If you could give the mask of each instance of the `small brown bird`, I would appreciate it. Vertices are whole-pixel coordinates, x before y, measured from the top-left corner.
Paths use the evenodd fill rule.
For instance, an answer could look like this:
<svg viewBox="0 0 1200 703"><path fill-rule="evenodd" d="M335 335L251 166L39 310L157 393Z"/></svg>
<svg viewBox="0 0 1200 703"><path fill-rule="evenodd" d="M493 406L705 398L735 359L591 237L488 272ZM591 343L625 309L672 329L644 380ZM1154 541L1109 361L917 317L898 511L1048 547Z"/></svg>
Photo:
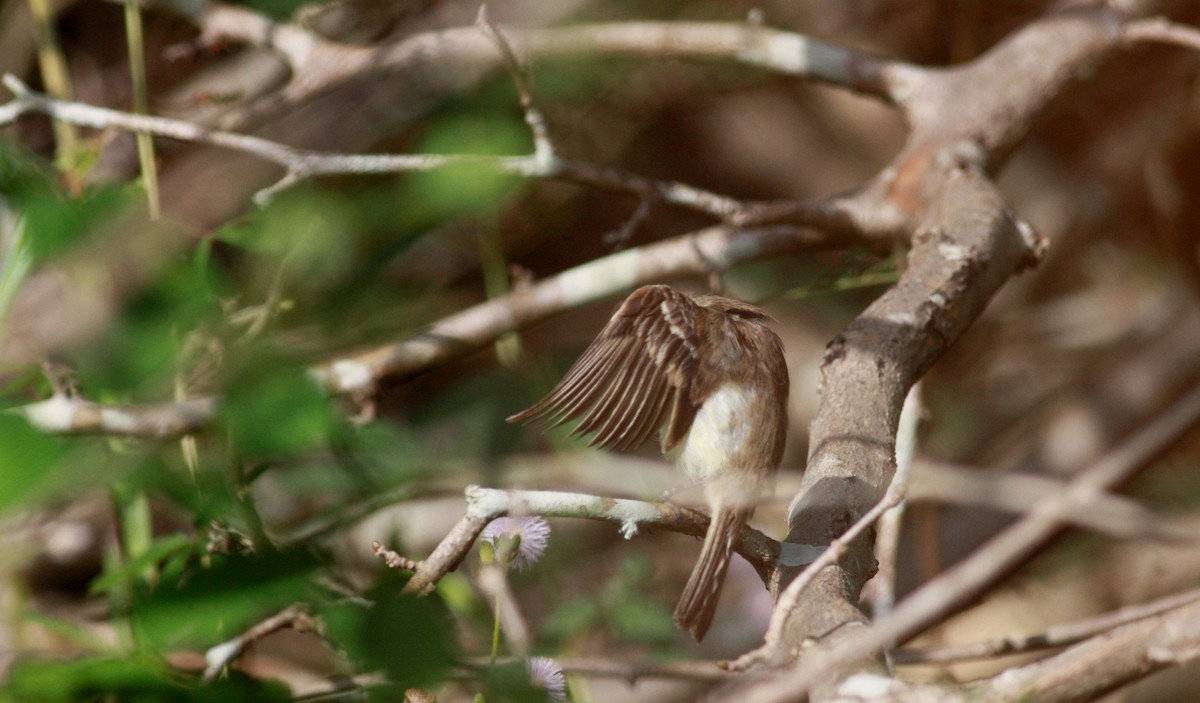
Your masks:
<svg viewBox="0 0 1200 703"><path fill-rule="evenodd" d="M636 289L620 306L610 321L561 381L542 401L508 420L512 422L531 420L553 427L582 417L573 435L595 432L590 444L619 449L637 447L662 428L661 449L692 478L704 482L712 517L699 558L674 613L676 623L701 641L711 624L734 544L781 459L786 434L789 379L781 339L766 325L769 315L757 307L725 297L707 295L694 298L663 284Z"/></svg>

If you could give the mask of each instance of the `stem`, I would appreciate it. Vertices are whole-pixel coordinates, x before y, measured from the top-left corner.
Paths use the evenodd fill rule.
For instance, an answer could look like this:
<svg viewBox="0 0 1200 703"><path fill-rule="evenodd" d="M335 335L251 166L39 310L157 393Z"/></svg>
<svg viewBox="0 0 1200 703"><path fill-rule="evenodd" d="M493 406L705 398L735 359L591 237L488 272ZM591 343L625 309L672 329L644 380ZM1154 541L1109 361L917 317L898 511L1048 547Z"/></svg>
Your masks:
<svg viewBox="0 0 1200 703"><path fill-rule="evenodd" d="M507 268L507 262L500 234L493 222L482 226L479 235L480 258L486 293L489 300L504 296L510 291ZM521 341L519 335L515 330L498 335L494 345L497 357L502 365L509 368L515 367L521 357Z"/></svg>
<svg viewBox="0 0 1200 703"><path fill-rule="evenodd" d="M501 604L498 594L494 599L494 624L492 638L492 643L490 657L490 665L495 666L497 660L501 629Z"/></svg>
<svg viewBox="0 0 1200 703"><path fill-rule="evenodd" d="M148 89L141 15L137 0L125 0L124 4L128 51L133 92L133 111L140 115L148 115ZM151 134L139 131L136 136L140 167L147 197L150 218L156 221L161 215L158 184L155 163L155 152Z"/></svg>
<svg viewBox="0 0 1200 703"><path fill-rule="evenodd" d="M12 304L33 262L27 238L26 221L23 215L17 215L0 211L0 343L5 339L5 320Z"/></svg>
<svg viewBox="0 0 1200 703"><path fill-rule="evenodd" d="M69 70L55 31L53 9L49 0L28 0L28 5L36 27L36 40L39 69L48 95L65 100L73 100L73 93ZM55 119L53 123L56 147L56 160L59 170L70 172L78 162L78 135L74 125Z"/></svg>

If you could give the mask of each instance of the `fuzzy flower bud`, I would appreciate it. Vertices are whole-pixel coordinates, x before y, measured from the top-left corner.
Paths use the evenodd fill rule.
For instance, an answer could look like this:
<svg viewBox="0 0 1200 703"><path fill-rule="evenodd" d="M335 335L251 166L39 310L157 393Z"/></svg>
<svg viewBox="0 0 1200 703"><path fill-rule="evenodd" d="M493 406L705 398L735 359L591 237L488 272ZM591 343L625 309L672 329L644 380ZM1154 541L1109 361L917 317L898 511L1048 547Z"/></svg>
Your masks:
<svg viewBox="0 0 1200 703"><path fill-rule="evenodd" d="M543 689L551 700L560 703L566 700L566 681L562 670L554 660L543 657L532 657L527 662L526 666L531 682L537 687Z"/></svg>
<svg viewBox="0 0 1200 703"><path fill-rule="evenodd" d="M543 518L535 516L503 517L494 519L485 529L480 539L492 547L498 556L503 555L518 569L523 569L535 563L543 554L547 546L550 529L548 524Z"/></svg>

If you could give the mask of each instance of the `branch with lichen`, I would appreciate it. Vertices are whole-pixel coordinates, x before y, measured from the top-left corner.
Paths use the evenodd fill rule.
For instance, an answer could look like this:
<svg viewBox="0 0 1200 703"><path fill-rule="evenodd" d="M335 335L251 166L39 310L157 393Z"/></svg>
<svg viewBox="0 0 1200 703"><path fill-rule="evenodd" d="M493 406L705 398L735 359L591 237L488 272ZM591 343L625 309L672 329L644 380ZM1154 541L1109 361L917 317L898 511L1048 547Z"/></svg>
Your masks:
<svg viewBox="0 0 1200 703"><path fill-rule="evenodd" d="M420 562L406 561L404 566L416 566L415 572L405 589L411 592L428 593L441 577L458 567L491 521L502 516L531 516L593 519L617 523L623 536L630 540L644 527L656 527L696 537L703 537L710 521L707 515L678 505L564 492L489 489L473 485L466 488L467 509L463 517L426 559ZM779 543L751 528L745 528L735 546L736 551L748 560L765 580L779 552Z"/></svg>
<svg viewBox="0 0 1200 703"><path fill-rule="evenodd" d="M13 408L9 411L22 416L34 427L49 434L93 434L153 438L173 438L207 429L215 415L216 401L212 398L197 398L174 402L150 404L105 404L63 394L56 394L45 400Z"/></svg>

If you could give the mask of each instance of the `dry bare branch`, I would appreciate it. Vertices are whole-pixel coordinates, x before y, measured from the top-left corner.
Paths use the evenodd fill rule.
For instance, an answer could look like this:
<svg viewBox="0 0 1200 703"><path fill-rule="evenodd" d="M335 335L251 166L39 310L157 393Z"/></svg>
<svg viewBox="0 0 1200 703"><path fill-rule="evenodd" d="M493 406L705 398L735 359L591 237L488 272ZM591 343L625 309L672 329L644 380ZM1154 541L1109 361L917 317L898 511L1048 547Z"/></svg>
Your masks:
<svg viewBox="0 0 1200 703"><path fill-rule="evenodd" d="M314 371L318 381L335 393L369 392L382 377L413 375L492 343L499 335L598 300L622 293L646 283L708 273L713 266L722 269L788 252L830 246L841 240L833 236L789 226L775 226L736 231L726 227L713 227L592 260L533 285L487 301L444 318L410 339L330 362ZM831 203L826 207L814 207L814 219L838 219L838 204Z"/></svg>
<svg viewBox="0 0 1200 703"><path fill-rule="evenodd" d="M966 687L964 699L986 703L1006 703L1016 700L1034 700L1048 702L1094 700L1120 687L1156 671L1193 660L1200 652L1200 603L1193 603L1121 626L1105 634L1091 638L1057 655L1031 664L1006 671L996 677Z"/></svg>
<svg viewBox="0 0 1200 703"><path fill-rule="evenodd" d="M668 678L701 681L720 681L728 679L731 674L719 668L714 661L683 661L621 660L596 657L580 657L566 658L556 657L555 661L564 672L574 673L592 677L615 678L624 680L631 686L644 679ZM501 658L500 663L507 662Z"/></svg>
<svg viewBox="0 0 1200 703"><path fill-rule="evenodd" d="M1123 15L1104 4L1056 7L969 63L938 73L910 73L901 106L911 127L910 141L876 182L877 194L911 216L914 234L907 268L897 284L865 310L829 346L821 371L821 403L811 430L809 465L789 516L791 549L822 551L878 503L894 472L894 443L901 406L908 389L978 317L994 293L1012 276L1038 259L1046 241L1014 215L989 178L1029 130L1034 118L1084 69L1118 48ZM895 627L918 606L902 604L880 627L863 630L866 620L857 607L860 590L875 566L869 540L860 540L837 565L827 567L804 593L789 624L781 650L797 655L815 639L823 644L804 653L799 670L740 692L754 700L796 699L815 685L836 685L836 671L879 650L906 630ZM779 571L781 591L800 571L786 567Z"/></svg>
<svg viewBox="0 0 1200 703"><path fill-rule="evenodd" d="M3 81L14 94L14 99L0 109L0 126L30 112L42 113L69 124L98 128L116 128L189 142L226 148L250 154L283 167L287 171L280 180L255 195L255 201L262 205L279 193L311 178L343 174L376 174L429 171L464 165L529 178L552 178L641 196L652 192L664 202L680 207L697 210L719 219L744 215L748 207L733 199L678 182L662 182L583 162L563 161L546 155L544 145L530 155L514 156L412 154L348 154L328 153L298 148L256 136L203 128L189 122L169 118L140 115L58 99L35 92L11 75L5 75Z"/></svg>
<svg viewBox="0 0 1200 703"><path fill-rule="evenodd" d="M895 592L896 567L899 559L902 521L907 506L911 499L913 479L916 473L913 469L917 446L917 432L925 410L922 398L922 385L919 381L909 392L902 409L897 431L896 451L897 461L896 475L909 485L904 499L881 516L876 538L875 553L879 566L876 574L868 585L873 587L869 595L872 615L876 619L889 613L894 604Z"/></svg>
<svg viewBox="0 0 1200 703"><path fill-rule="evenodd" d="M530 61L595 54L652 58L682 58L739 63L778 73L827 83L896 102L906 73L921 70L903 63L755 23L626 22L546 29L504 29L517 55ZM216 3L196 4L166 3L171 10L189 17L200 29L208 42L218 38L249 43L276 51L289 62L300 86L294 92L293 98L317 92L360 71L393 69L419 63L488 65L497 59L488 39L470 28L457 28L419 34L379 47L339 45L293 24L275 22L249 9Z"/></svg>
<svg viewBox="0 0 1200 703"><path fill-rule="evenodd" d="M929 460L919 460L913 480L912 496L921 500L987 507L1016 514L1028 512L1046 495L1062 490L1064 482L1046 476L968 468ZM1146 538L1169 542L1191 542L1200 540L1200 534L1190 520L1172 520L1154 513L1129 497L1103 493L1097 494L1089 504L1072 510L1065 520L1074 526L1118 539Z"/></svg>
<svg viewBox="0 0 1200 703"><path fill-rule="evenodd" d="M1179 24L1162 17L1155 17L1128 23L1122 31L1124 40L1131 43L1140 42L1150 42L1171 44L1200 51L1200 30Z"/></svg>
<svg viewBox="0 0 1200 703"><path fill-rule="evenodd" d="M293 628L300 631L307 631L313 629L313 619L305 604L294 604L261 621L236 637L209 648L205 654L207 664L201 679L207 683L212 682L250 646L268 635L285 628Z"/></svg>
<svg viewBox="0 0 1200 703"><path fill-rule="evenodd" d="M938 664L991 658L1066 647L1108 632L1118 627L1156 616L1200 600L1200 589L1194 589L1183 593L1175 594L1147 603L1128 606L1090 618L1052 626L1043 632L1034 635L1010 636L962 645L924 649L904 648L892 653L893 661L898 664Z"/></svg>

